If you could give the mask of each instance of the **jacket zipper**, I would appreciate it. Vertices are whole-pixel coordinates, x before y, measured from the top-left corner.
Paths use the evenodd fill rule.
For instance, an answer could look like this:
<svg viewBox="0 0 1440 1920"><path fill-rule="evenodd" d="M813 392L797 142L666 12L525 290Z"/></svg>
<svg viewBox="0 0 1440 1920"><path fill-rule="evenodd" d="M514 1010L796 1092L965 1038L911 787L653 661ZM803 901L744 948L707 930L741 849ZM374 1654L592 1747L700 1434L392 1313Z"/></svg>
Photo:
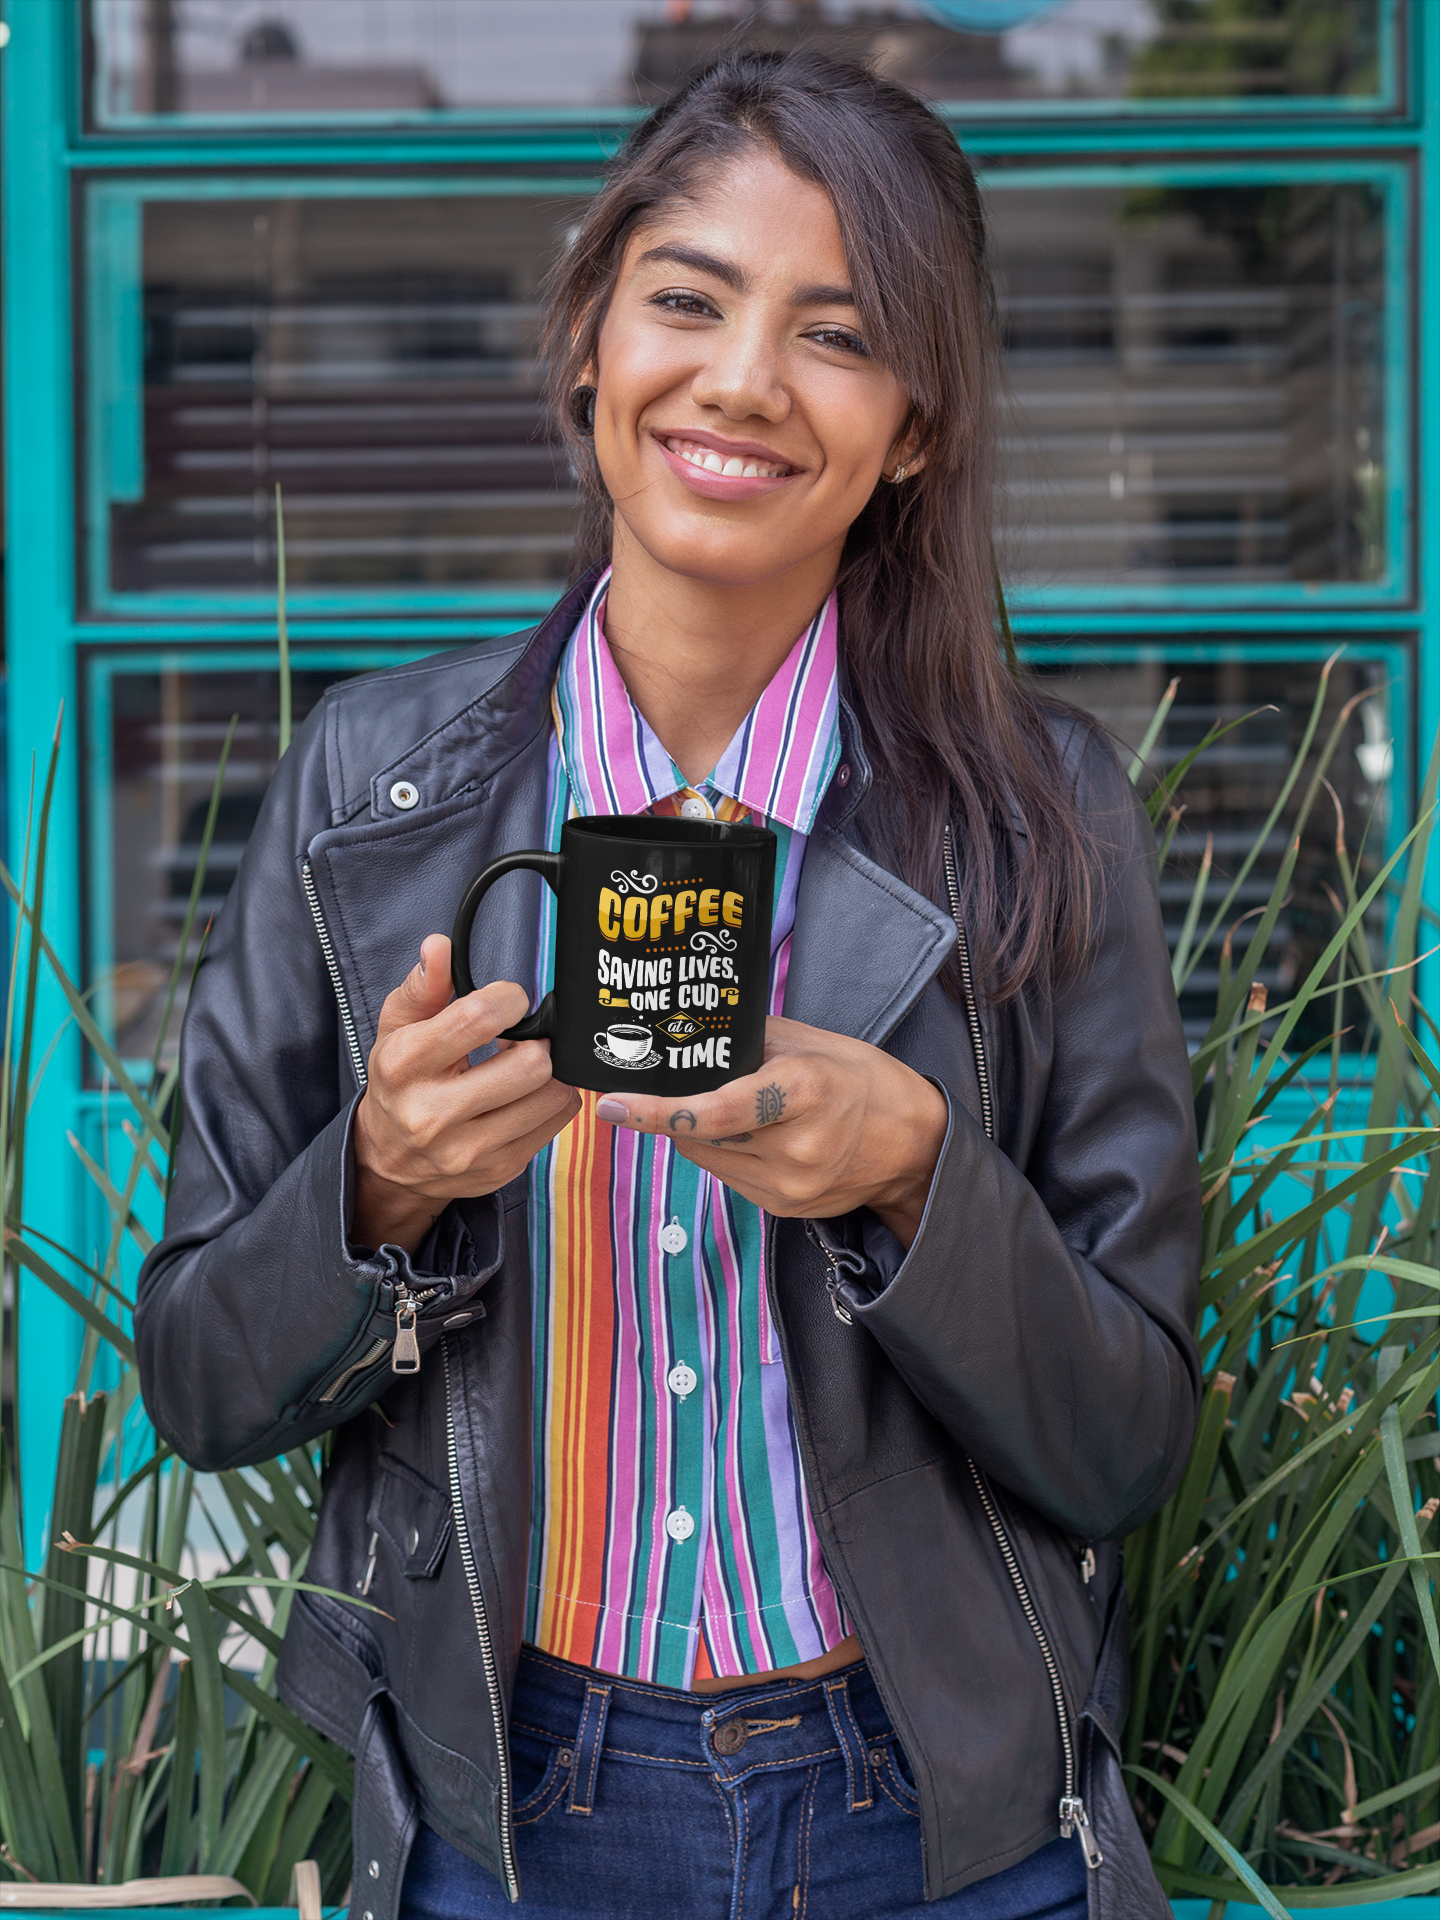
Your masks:
<svg viewBox="0 0 1440 1920"><path fill-rule="evenodd" d="M983 1509L1023 1613L1040 1650L1049 1681L1059 1729L1063 1757L1064 1789L1058 1806L1062 1838L1078 1834L1088 1869L1093 1870L1103 1864L1103 1856L1078 1788L1075 1744L1071 1720L1059 1667L988 1482L972 1458L966 1460ZM952 829L947 822L944 839L944 865L950 906L957 933L957 948L967 1020L972 1041L985 1134L994 1143L994 1117L988 1069L959 894L958 872Z"/></svg>
<svg viewBox="0 0 1440 1920"><path fill-rule="evenodd" d="M368 1079L367 1066L350 1006L347 992L324 918L309 859L302 866L303 886L334 993L352 1067L358 1086L365 1089ZM395 1290L396 1335L392 1348L391 1372L405 1376L420 1371L420 1353L416 1329L417 1308L438 1294L439 1288L414 1293L402 1282ZM376 1342L363 1357L338 1376L319 1397L321 1404L333 1401L354 1374L378 1361L385 1342Z"/></svg>
<svg viewBox="0 0 1440 1920"><path fill-rule="evenodd" d="M351 1011L347 993L324 918L313 876L311 864L307 858L302 867L303 886L317 932L339 1011L352 1066L358 1086L364 1089L368 1078L366 1064Z"/></svg>
<svg viewBox="0 0 1440 1920"><path fill-rule="evenodd" d="M944 866L951 909L957 933L957 954L961 975L967 1021L975 1060L984 1131L993 1144L995 1137L994 1114L982 1031L974 988L968 940L961 911L957 863L952 830L947 822L944 838Z"/></svg>
<svg viewBox="0 0 1440 1920"><path fill-rule="evenodd" d="M484 1597L478 1575L461 1490L453 1406L449 1339L441 1342L446 1398L446 1454L455 1533L472 1607L489 1698L496 1743L500 1803L499 1840L504 1879L510 1902L519 1901L520 1888L514 1853L511 1805L511 1777L505 1728L504 1707Z"/></svg>

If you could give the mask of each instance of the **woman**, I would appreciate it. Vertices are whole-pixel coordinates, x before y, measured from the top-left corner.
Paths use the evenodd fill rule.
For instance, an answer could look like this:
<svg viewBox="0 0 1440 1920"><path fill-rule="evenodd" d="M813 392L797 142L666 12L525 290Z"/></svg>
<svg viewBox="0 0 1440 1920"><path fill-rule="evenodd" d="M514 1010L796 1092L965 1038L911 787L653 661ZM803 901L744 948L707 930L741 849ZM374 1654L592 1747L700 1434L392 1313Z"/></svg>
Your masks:
<svg viewBox="0 0 1440 1920"><path fill-rule="evenodd" d="M1104 740L1029 684L999 646L989 525L996 328L975 182L946 129L907 93L809 54L731 57L686 87L632 136L552 280L548 360L585 500L575 586L538 630L332 689L281 766L197 981L184 1032L184 1121L164 1240L146 1263L136 1324L148 1404L159 1432L198 1467L235 1467L334 1432L310 1578L335 1593L296 1600L281 1666L285 1697L356 1756L354 1911L369 1920L498 1912L513 1898L538 1914L1018 1915L1164 1912L1117 1764L1126 1667L1118 1539L1162 1504L1180 1476L1195 1417L1198 1196L1188 1068L1166 960L1147 823ZM446 926L469 876L503 851L554 843L569 813L647 811L762 820L779 839L767 1059L761 1073L685 1103L581 1094L553 1080L546 1043L500 1044L551 965L537 882L511 880L485 904L471 962L486 987L452 1001Z"/></svg>

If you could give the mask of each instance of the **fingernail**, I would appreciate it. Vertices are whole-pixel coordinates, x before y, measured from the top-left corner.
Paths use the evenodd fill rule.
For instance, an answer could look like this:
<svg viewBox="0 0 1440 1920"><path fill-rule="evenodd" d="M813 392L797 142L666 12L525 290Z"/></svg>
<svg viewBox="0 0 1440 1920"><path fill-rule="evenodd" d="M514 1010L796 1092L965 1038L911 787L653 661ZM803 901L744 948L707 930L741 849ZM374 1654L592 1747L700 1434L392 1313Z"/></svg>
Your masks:
<svg viewBox="0 0 1440 1920"><path fill-rule="evenodd" d="M613 1124L624 1124L628 1119L628 1109L622 1100L606 1095L597 1102L595 1110L596 1116L603 1121Z"/></svg>
<svg viewBox="0 0 1440 1920"><path fill-rule="evenodd" d="M423 944L419 954L419 969L423 978L426 973L426 960L424 947Z"/></svg>

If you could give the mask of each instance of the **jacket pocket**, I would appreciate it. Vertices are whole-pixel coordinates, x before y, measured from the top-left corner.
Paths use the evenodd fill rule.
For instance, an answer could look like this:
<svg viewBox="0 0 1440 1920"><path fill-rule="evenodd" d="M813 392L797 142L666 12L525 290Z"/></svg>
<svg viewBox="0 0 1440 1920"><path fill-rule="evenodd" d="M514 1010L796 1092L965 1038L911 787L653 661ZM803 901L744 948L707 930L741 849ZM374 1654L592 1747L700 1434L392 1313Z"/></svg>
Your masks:
<svg viewBox="0 0 1440 1920"><path fill-rule="evenodd" d="M380 1453L374 1492L366 1517L366 1527L386 1541L406 1579L432 1579L440 1569L453 1524L452 1506L431 1483L393 1454Z"/></svg>

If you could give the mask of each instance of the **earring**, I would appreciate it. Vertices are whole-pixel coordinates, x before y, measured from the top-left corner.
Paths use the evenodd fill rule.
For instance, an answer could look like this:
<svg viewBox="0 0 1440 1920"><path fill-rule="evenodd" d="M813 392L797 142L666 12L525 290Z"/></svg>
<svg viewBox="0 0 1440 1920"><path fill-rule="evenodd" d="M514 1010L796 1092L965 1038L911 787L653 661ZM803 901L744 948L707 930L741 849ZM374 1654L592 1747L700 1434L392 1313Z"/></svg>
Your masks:
<svg viewBox="0 0 1440 1920"><path fill-rule="evenodd" d="M895 469L890 478L892 484L898 484L905 479L909 471L908 465L901 463Z"/></svg>
<svg viewBox="0 0 1440 1920"><path fill-rule="evenodd" d="M595 425L596 389L593 385L577 385L571 392L568 402L569 417L576 430L582 437L593 438Z"/></svg>

